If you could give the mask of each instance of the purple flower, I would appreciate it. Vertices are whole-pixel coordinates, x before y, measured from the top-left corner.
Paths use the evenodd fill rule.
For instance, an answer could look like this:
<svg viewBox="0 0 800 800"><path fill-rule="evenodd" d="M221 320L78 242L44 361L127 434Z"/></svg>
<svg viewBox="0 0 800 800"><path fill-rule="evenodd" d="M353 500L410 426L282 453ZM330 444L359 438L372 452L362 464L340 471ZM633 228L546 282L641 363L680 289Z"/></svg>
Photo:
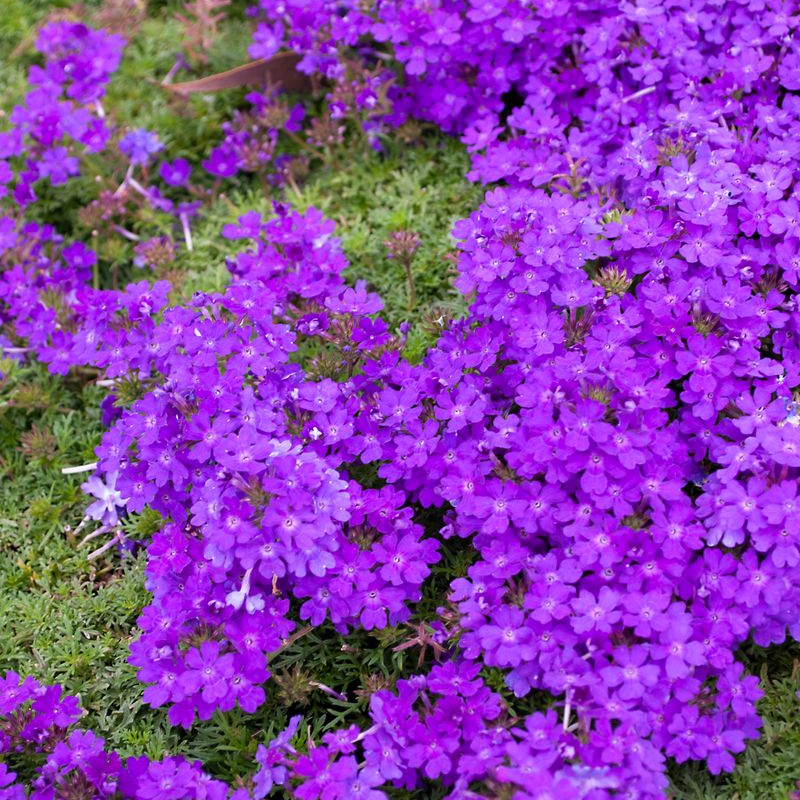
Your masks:
<svg viewBox="0 0 800 800"><path fill-rule="evenodd" d="M184 186L189 179L192 169L188 161L182 158L178 158L171 162L167 161L162 162L159 166L159 175L168 185L173 187Z"/></svg>
<svg viewBox="0 0 800 800"><path fill-rule="evenodd" d="M287 727L267 745L259 745L255 758L260 767L254 777L254 797L258 800L267 796L274 786L284 786L288 773L287 766L282 763L287 754L294 752L289 743L296 731L301 720L301 716L293 716Z"/></svg>
<svg viewBox="0 0 800 800"><path fill-rule="evenodd" d="M129 132L122 137L119 142L119 150L128 157L132 165L146 165L154 154L163 150L164 146L156 134L145 129L141 128Z"/></svg>
<svg viewBox="0 0 800 800"><path fill-rule="evenodd" d="M77 158L70 155L66 147L55 147L46 151L42 154L38 163L39 178L49 177L51 182L55 186L65 184L69 178L79 173L79 162Z"/></svg>
<svg viewBox="0 0 800 800"><path fill-rule="evenodd" d="M189 651L185 659L188 669L183 674L181 681L182 688L188 693L199 692L204 702L211 703L224 697L228 690L228 682L233 673L233 658L231 654L220 655L220 645L216 642L203 642L199 650L195 648Z"/></svg>
<svg viewBox="0 0 800 800"><path fill-rule="evenodd" d="M119 521L118 508L124 508L128 501L115 486L118 476L116 472L106 474L106 481L102 480L99 476L95 475L81 485L83 491L97 498L95 502L89 505L86 510L86 515L91 518L100 522L104 525L116 525Z"/></svg>
<svg viewBox="0 0 800 800"><path fill-rule="evenodd" d="M704 646L701 642L690 640L691 630L684 624L673 631L667 630L661 636L661 643L653 648L654 659L664 660L666 674L672 681L689 675L692 667L701 665L704 661Z"/></svg>
<svg viewBox="0 0 800 800"><path fill-rule="evenodd" d="M533 654L532 640L532 631L524 625L524 618L522 612L516 608L502 605L493 615L493 624L485 625L478 630L481 646L486 652L487 663L491 663L500 666L515 666L521 663Z"/></svg>
<svg viewBox="0 0 800 800"><path fill-rule="evenodd" d="M216 147L212 150L207 160L203 161L203 168L212 175L223 178L231 177L238 172L237 158L235 153L229 146L224 145Z"/></svg>
<svg viewBox="0 0 800 800"><path fill-rule="evenodd" d="M576 614L572 622L573 629L578 633L584 633L588 631L609 632L613 624L621 618L621 612L618 608L619 604L619 595L608 587L603 585L597 595L587 590L581 591L577 597L571 601L571 605Z"/></svg>
<svg viewBox="0 0 800 800"><path fill-rule="evenodd" d="M633 700L641 697L652 687L657 683L660 671L656 665L648 663L648 654L646 649L640 646L635 646L629 650L618 651L614 654L615 664L601 670L601 674L605 682L612 687L618 687L618 694L624 700Z"/></svg>

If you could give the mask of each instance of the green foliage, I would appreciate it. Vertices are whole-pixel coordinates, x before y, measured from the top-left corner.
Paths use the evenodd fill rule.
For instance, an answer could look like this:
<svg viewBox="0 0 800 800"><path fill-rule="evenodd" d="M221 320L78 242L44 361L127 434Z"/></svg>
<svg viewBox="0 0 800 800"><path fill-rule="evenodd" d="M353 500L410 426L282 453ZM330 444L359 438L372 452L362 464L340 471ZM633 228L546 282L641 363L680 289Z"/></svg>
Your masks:
<svg viewBox="0 0 800 800"><path fill-rule="evenodd" d="M91 461L101 432L98 404L103 394L92 383L66 382L49 375L42 366L14 367L0 391L0 544L0 668L35 674L48 682L58 682L80 696L91 724L113 736L128 723L130 702L141 694L132 669L126 663L127 649L136 618L147 596L142 584L143 562L140 558L120 563L116 557L87 561L87 547L77 549L78 541L70 531L79 525L87 502L80 489L81 475L64 476L59 468ZM22 444L31 430L46 431L51 438L51 458L29 459Z"/></svg>
<svg viewBox="0 0 800 800"><path fill-rule="evenodd" d="M454 252L451 230L454 223L474 210L484 190L467 182L463 177L469 166L468 155L456 141L431 132L413 146L397 141L384 142L385 152L366 155L362 160L349 161L337 170L327 168L312 174L299 192L289 192L288 199L301 211L313 205L338 224L344 248L353 266L354 277L365 278L384 300L388 320L419 322L427 312L440 308L456 316L467 308L463 298L451 284L454 268L446 256ZM420 245L413 257L412 267L418 298L416 307L410 311L408 287L402 265L388 258L384 243L392 231L407 231L419 234Z"/></svg>

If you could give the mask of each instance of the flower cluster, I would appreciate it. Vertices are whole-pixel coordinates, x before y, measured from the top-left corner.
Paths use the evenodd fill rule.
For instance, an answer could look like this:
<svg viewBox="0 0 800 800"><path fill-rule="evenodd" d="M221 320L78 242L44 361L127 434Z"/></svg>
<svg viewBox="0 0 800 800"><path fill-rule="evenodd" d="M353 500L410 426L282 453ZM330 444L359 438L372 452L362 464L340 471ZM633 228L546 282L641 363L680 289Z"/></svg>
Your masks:
<svg viewBox="0 0 800 800"><path fill-rule="evenodd" d="M29 80L35 87L26 95L24 103L16 107L9 116L12 127L0 133L0 199L8 195L12 203L24 208L36 201L34 183L45 178L58 186L78 173L81 156L102 150L111 134L105 122L100 101L110 75L117 67L120 60L123 41L120 37L90 30L80 23L52 23L42 30L36 45L47 58L44 67L32 67ZM4 225L3 248L14 245L13 216L2 217ZM16 159L20 165L16 173L8 162ZM86 106L89 101L95 101L93 112Z"/></svg>
<svg viewBox="0 0 800 800"><path fill-rule="evenodd" d="M24 756L36 764L28 781L0 761L0 800L54 800L58 798L76 798L144 800L245 800L251 796L246 790L230 791L225 784L206 775L198 762L189 762L181 758L166 758L160 761L151 761L145 757L122 759L117 753L106 751L103 740L90 731L77 728L75 724L82 714L77 698L63 694L60 686L44 686L30 677L23 678L10 671L0 681L0 758L12 756L17 760Z"/></svg>
<svg viewBox="0 0 800 800"><path fill-rule="evenodd" d="M80 105L100 100L111 75L119 66L124 40L118 35L92 29L81 23L60 21L49 24L41 30L36 43L37 48L45 58L44 67L31 67L30 82L43 88L52 88L58 94L63 93Z"/></svg>
<svg viewBox="0 0 800 800"><path fill-rule="evenodd" d="M155 536L149 548L148 587L155 597L139 622L144 634L132 651L143 680L154 681L145 698L156 705L171 703L170 720L185 725L237 703L251 712L264 700L261 685L267 678L265 655L277 649L295 624L287 618L288 596L303 599L299 616L319 626L326 618L343 630L357 623L370 630L405 621L437 556L437 542L422 539L423 532L395 490L364 489L340 471L351 457L353 428L346 415L358 402L354 384L310 379L287 358L296 348L298 333L341 340L360 331L357 314L380 308L376 297L346 286L339 275L345 263L330 224L313 211L303 217L278 206L277 216L265 224L257 214L247 214L224 231L225 237L255 241L230 264L237 279L222 296L197 296L191 306L169 309L151 334L147 365L137 363L139 380L155 386L121 415L97 451L101 471L112 474L130 512L149 506L175 522ZM385 341L375 334L361 340L344 367L374 362ZM125 345L117 348L121 365L132 366ZM119 374L121 367L111 362L106 374Z"/></svg>
<svg viewBox="0 0 800 800"><path fill-rule="evenodd" d="M47 28L40 45L49 62L0 141L0 156L23 162L16 174L0 163L12 212L0 222L2 323L56 373L93 363L126 402L100 444L90 515L107 524L149 506L167 520L148 545L147 585L152 595L131 653L152 706L168 705L171 722L186 726L237 705L251 712L263 702L270 660L300 621L371 630L409 621L439 552L462 539L474 555L466 575L454 576L429 635L440 663L371 696L368 725L332 731L302 754L291 743L298 721L258 752L252 797L265 797L274 787L297 798L385 798L390 787L413 789L437 780L455 797L663 798L666 758L704 760L712 773L724 772L759 730L757 681L735 659L748 636L762 646L800 636L800 310L797 303L800 232L796 160L800 145L800 60L795 39L800 17L779 1L655 2L381 2L368 14L358 2L262 2L252 55L269 56L285 43L304 53L303 70L319 70L333 82L326 114L300 137L302 114L271 95L256 94L203 166L220 180L243 170L279 183L278 130L323 149L343 134L336 115L364 108L367 133L417 117L460 136L474 158L470 178L492 185L479 209L453 228L459 247L457 288L471 300L469 314L449 325L417 366L402 358L404 340L380 318L381 302L361 283L344 283L345 260L331 224L312 209L303 216L278 203L270 220L250 211L221 233L247 247L229 260L230 287L169 308L167 283L142 281L115 293L89 287L96 254L23 217L39 178L62 184L78 171L79 151L105 146L109 125L83 107L99 98L119 42L79 26ZM163 148L155 134L137 129L117 143L130 164L118 198L132 192L186 224L196 205L178 205L136 177ZM40 781L118 769L89 734L61 741ZM200 774L192 764L131 762L140 797L184 797ZM177 159L158 167L167 192L184 188L192 166ZM136 247L141 263L154 265L171 246L153 238ZM549 698L550 710L517 716L534 693ZM25 741L58 736L34 717ZM108 55L89 67L82 48L89 39ZM501 677L511 701L489 688L489 675ZM414 516L422 510L439 522L426 532ZM12 708L14 731L31 717Z"/></svg>

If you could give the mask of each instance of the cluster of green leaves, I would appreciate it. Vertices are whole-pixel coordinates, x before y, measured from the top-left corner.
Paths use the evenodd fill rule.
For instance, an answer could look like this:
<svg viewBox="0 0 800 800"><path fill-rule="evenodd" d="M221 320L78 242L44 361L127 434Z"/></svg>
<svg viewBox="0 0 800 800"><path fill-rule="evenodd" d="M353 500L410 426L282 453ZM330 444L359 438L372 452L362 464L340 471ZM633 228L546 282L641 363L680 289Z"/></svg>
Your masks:
<svg viewBox="0 0 800 800"><path fill-rule="evenodd" d="M126 659L140 609L147 603L143 555L122 559L113 551L90 563L73 532L88 504L79 487L83 476L63 476L60 467L90 462L102 432L99 408L102 392L90 372L56 379L41 366L1 363L8 379L0 385L0 672L10 669L62 684L87 709L86 723L123 753L144 753L156 758L174 752L201 759L212 774L231 781L250 772L256 745L279 731L294 712L306 715L299 738L317 741L330 728L366 721L369 693L416 671L420 655L430 662L432 651L415 642L416 626L434 620L452 579L465 572L473 556L466 542L449 541L425 588L413 624L378 632L358 631L343 637L327 624L312 630L302 629L272 660L266 703L254 716L236 710L197 725L189 733L169 727L165 713L142 704L142 687ZM464 180L469 158L458 143L431 131L417 132L410 139L385 139L380 152L348 142L333 162L313 162L309 174L281 197L302 211L314 205L335 221L351 266L348 280L365 279L383 298L389 324L410 323L406 356L416 361L435 339L438 319L462 313L466 302L451 286L452 223L477 207L483 189ZM130 35L125 57L104 101L124 126L154 129L166 144L170 159L180 155L197 164L219 138L219 125L242 100L242 90L177 100L155 85L173 65L181 32L174 16L180 1L150 2L147 15ZM743 654L749 669L762 677L764 736L749 747L732 775L712 778L701 765L680 765L672 770L674 800L785 800L800 764L800 721L795 694L800 686L800 647L794 644L762 651L750 646ZM255 181L234 181L194 225L194 251L180 250L175 266L182 277L182 294L220 289L227 277L225 261L239 246L219 237L220 227L251 208L269 215L272 201ZM6 0L0 20L0 57L4 70L0 107L7 109L23 95L35 23L68 3L48 0ZM84 235L76 212L95 192L88 178L44 195L39 214L66 234ZM227 8L229 18L209 57L208 72L226 69L245 59L248 29L242 0ZM418 297L416 306L409 308L409 288L402 266L388 258L384 242L394 230L418 234L420 243L411 265ZM118 266L121 280L141 275L130 269L131 244L98 242L105 269ZM544 706L539 695L520 701L508 693L499 670L486 670L486 679L519 715ZM130 539L147 539L159 520L147 513L125 522ZM416 792L397 792L397 798L420 800L444 796L443 788L431 784ZM137 223L151 235L165 221L144 212ZM121 178L122 163L103 157L96 168ZM438 514L426 511L418 520L433 532L438 526ZM84 6L100 8L100 0L89 0Z"/></svg>
<svg viewBox="0 0 800 800"><path fill-rule="evenodd" d="M0 387L0 673L10 668L23 674L31 672L43 681L60 683L80 697L91 725L117 739L142 721L141 691L126 658L137 616L147 598L143 583L143 560L102 558L90 563L86 554L104 542L103 538L79 548L81 534L72 534L81 522L87 501L79 486L85 475L63 476L60 468L90 462L102 430L98 405L102 395L100 389L83 375L67 382L49 375L41 365L15 366L6 361L1 365L8 378ZM145 730L152 729L152 719L143 725Z"/></svg>

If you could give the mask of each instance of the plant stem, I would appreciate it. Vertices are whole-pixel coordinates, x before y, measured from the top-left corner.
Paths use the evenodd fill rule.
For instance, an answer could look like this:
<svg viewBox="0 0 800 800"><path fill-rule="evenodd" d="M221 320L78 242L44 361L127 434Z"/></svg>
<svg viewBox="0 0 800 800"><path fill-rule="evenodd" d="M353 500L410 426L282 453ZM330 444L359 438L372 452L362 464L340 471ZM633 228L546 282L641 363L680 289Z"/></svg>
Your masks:
<svg viewBox="0 0 800 800"><path fill-rule="evenodd" d="M407 277L409 288L409 306L408 304L409 311L415 307L417 300L416 290L411 267L411 259L405 259L403 263Z"/></svg>

